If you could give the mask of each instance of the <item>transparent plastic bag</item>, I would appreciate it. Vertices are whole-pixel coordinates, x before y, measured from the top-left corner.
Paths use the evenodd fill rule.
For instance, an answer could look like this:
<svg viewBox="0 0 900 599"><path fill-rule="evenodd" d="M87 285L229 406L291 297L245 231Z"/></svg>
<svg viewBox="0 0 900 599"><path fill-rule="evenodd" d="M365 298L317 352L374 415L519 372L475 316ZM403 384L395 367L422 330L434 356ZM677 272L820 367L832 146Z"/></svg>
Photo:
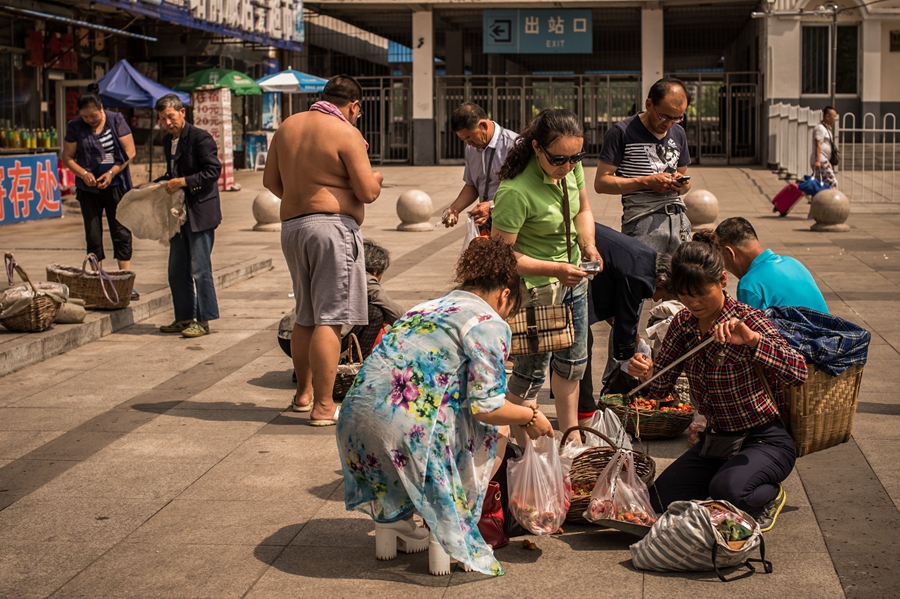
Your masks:
<svg viewBox="0 0 900 599"><path fill-rule="evenodd" d="M564 473L556 443L553 437L543 436L536 440L526 443L523 457L508 463L507 471L509 494L509 510L518 523L529 532L536 535L549 535L557 531L564 521L570 505L568 483L568 476Z"/></svg>
<svg viewBox="0 0 900 599"><path fill-rule="evenodd" d="M465 252L471 242L480 235L479 229L475 222L472 218L467 218L466 223L466 233L462 245L461 254Z"/></svg>
<svg viewBox="0 0 900 599"><path fill-rule="evenodd" d="M633 449L631 441L620 420L612 410L604 409L596 411L589 422L588 427L598 431L612 440L618 448ZM603 447L608 445L603 439L593 434L589 431L585 431L585 447Z"/></svg>
<svg viewBox="0 0 900 599"><path fill-rule="evenodd" d="M591 500L583 515L588 521L593 522L606 519L644 526L652 526L656 521L656 516L651 503L646 485L637 475L635 470L632 451L619 449L615 454L599 476L592 493Z"/></svg>
<svg viewBox="0 0 900 599"><path fill-rule="evenodd" d="M689 427L689 435L688 440L690 445L693 445L699 442L699 433L705 431L707 424L707 420L705 416L696 411L695 412L692 421Z"/></svg>

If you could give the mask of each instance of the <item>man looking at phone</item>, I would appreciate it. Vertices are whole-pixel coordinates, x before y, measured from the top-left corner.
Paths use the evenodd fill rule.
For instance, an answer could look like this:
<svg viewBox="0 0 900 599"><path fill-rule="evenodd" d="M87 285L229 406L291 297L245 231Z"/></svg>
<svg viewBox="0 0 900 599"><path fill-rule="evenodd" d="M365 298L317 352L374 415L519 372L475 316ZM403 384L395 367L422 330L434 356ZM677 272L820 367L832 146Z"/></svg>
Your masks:
<svg viewBox="0 0 900 599"><path fill-rule="evenodd" d="M687 171L690 159L684 128L675 125L684 121L685 111L690 103L690 94L682 81L674 78L662 78L652 86L645 102L645 111L617 123L608 131L601 149L594 184L595 191L612 195L621 194L624 211L621 232L639 240L658 252L674 252L681 243L690 239L691 225L685 214L685 205L679 196L691 189Z"/></svg>

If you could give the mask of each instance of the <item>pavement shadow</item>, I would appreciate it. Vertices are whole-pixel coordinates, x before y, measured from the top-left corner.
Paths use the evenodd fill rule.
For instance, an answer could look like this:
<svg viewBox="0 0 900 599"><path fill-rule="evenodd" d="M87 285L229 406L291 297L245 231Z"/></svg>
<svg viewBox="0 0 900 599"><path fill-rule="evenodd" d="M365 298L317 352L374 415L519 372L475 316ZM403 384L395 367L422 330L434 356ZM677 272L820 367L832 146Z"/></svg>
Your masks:
<svg viewBox="0 0 900 599"><path fill-rule="evenodd" d="M863 413L885 415L900 415L900 405L886 404L870 402L858 402L857 412Z"/></svg>
<svg viewBox="0 0 900 599"><path fill-rule="evenodd" d="M199 420L220 421L240 421L269 422L275 419L284 409L262 406L249 402L194 402L186 400L174 404L170 401L132 404L129 408L139 411L157 414L171 410L190 410L191 412L188 416Z"/></svg>
<svg viewBox="0 0 900 599"><path fill-rule="evenodd" d="M135 323L116 331L117 335L143 336L146 335L157 335L161 337L171 336L159 332L157 325L146 323Z"/></svg>
<svg viewBox="0 0 900 599"><path fill-rule="evenodd" d="M270 371L258 377L246 380L248 384L259 387L271 389L286 390L295 390L297 386L291 379L292 368L284 370Z"/></svg>

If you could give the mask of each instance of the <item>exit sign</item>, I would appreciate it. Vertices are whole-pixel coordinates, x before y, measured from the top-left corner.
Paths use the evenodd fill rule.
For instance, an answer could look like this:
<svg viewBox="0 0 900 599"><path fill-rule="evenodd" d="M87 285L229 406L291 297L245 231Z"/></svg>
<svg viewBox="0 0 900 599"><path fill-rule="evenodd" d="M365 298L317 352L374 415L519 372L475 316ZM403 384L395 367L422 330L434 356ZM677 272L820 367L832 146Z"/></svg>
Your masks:
<svg viewBox="0 0 900 599"><path fill-rule="evenodd" d="M511 54L542 53L561 54L592 53L592 11L588 9L576 10L483 10L483 52L488 53L507 53Z"/></svg>

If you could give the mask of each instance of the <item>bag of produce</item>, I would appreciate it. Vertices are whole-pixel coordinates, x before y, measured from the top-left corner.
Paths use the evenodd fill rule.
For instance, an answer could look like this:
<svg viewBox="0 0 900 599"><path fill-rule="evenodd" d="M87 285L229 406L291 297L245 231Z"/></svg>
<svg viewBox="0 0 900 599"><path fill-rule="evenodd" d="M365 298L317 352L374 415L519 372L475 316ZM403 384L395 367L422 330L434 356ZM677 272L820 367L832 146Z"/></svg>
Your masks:
<svg viewBox="0 0 900 599"><path fill-rule="evenodd" d="M630 438L623 427L619 418L610 410L603 409L595 411L588 425L588 427L598 431L614 441L616 448L632 449L632 444ZM585 431L585 447L603 447L608 445L603 439L593 434L589 431Z"/></svg>
<svg viewBox="0 0 900 599"><path fill-rule="evenodd" d="M597 522L601 520L612 520L649 527L657 521L645 483L639 478L635 470L632 451L619 448L599 476L592 493L591 500L583 515L589 522Z"/></svg>
<svg viewBox="0 0 900 599"><path fill-rule="evenodd" d="M543 436L538 439L527 443L522 458L508 462L507 475L509 491L509 510L517 522L529 532L536 535L547 535L555 533L565 520L570 505L568 479L561 466L559 451L553 437Z"/></svg>

